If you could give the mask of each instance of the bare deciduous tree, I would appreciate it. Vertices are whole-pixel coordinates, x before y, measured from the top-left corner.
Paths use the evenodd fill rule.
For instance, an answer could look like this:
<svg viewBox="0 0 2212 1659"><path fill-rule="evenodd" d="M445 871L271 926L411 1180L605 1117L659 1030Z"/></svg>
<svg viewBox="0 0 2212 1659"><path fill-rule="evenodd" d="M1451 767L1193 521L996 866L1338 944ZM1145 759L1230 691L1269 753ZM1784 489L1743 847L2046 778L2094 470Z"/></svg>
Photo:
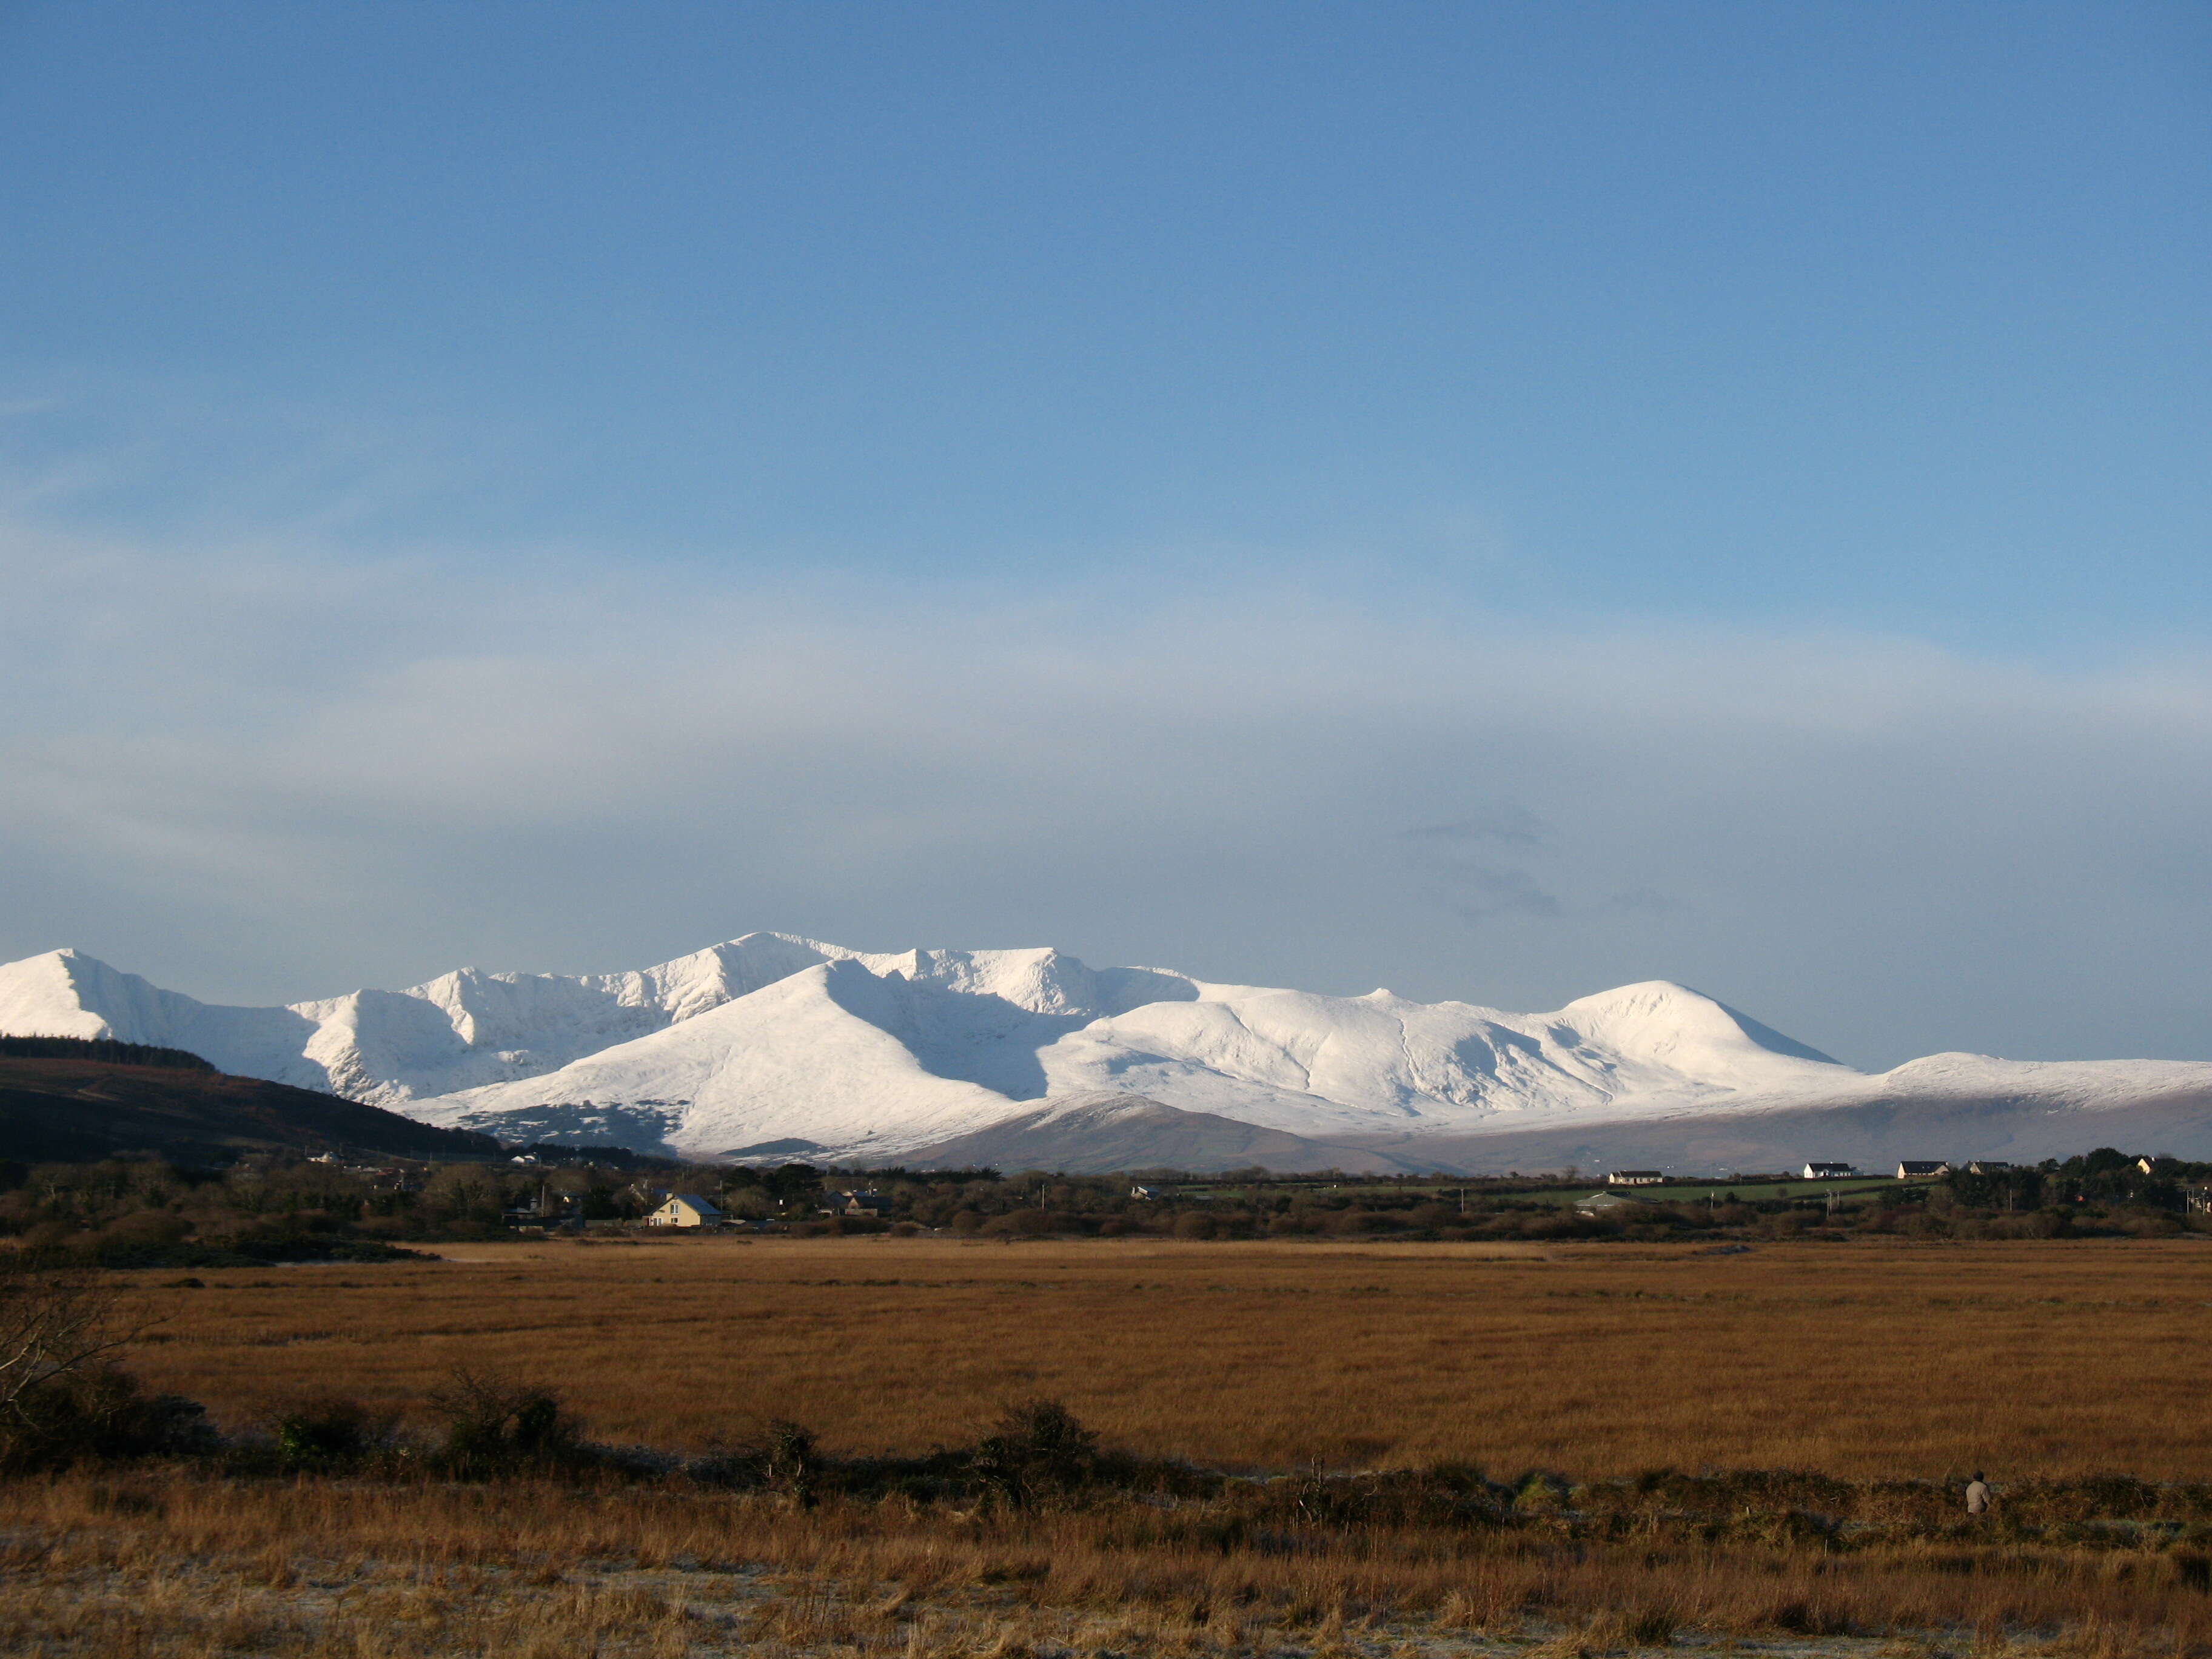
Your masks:
<svg viewBox="0 0 2212 1659"><path fill-rule="evenodd" d="M139 1328L125 1324L118 1293L88 1274L15 1268L0 1270L0 1421L19 1419L25 1394L46 1382L78 1373L111 1359L139 1334Z"/></svg>

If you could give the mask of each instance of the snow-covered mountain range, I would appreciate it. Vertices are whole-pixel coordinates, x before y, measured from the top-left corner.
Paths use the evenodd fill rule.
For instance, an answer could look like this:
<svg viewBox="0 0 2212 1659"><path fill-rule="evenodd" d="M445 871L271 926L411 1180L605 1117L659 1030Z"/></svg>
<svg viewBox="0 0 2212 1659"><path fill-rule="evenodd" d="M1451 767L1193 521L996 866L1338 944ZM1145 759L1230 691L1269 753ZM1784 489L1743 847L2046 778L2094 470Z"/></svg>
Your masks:
<svg viewBox="0 0 2212 1659"><path fill-rule="evenodd" d="M2212 1157L2212 1063L2136 1060L2031 1063L1944 1054L1876 1075L1856 1072L1700 994L1664 981L1621 987L1539 1015L1407 1000L1382 989L1356 999L1208 982L1154 968L1093 969L1052 949L867 953L788 935L757 933L652 969L577 977L459 970L420 986L258 1009L206 1005L69 950L0 966L0 1032L110 1037L191 1049L225 1071L349 1096L441 1125L483 1129L509 1139L614 1143L697 1157L872 1164L990 1160L1024 1168L1234 1167L1478 1170L1627 1162L1771 1167L1810 1157L2036 1156L2076 1151L2127 1133L2159 1150Z"/></svg>

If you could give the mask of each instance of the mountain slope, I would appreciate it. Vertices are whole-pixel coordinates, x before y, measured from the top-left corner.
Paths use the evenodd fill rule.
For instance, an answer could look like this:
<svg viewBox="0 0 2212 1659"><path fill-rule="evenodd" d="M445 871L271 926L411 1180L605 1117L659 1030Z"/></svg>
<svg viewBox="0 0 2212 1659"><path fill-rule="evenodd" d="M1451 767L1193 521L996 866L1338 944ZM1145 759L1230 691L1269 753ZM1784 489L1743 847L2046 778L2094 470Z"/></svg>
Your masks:
<svg viewBox="0 0 2212 1659"><path fill-rule="evenodd" d="M419 1158L481 1158L498 1152L497 1142L480 1134L458 1133L362 1103L264 1081L171 1065L122 1064L87 1057L0 1055L0 1156L23 1163L95 1160L124 1153L149 1153L190 1162L218 1161L241 1152L279 1150L314 1152L331 1151Z"/></svg>
<svg viewBox="0 0 2212 1659"><path fill-rule="evenodd" d="M476 1090L410 1108L428 1121L495 1128L515 1113L549 1106L651 1112L665 1143L696 1157L743 1156L762 1144L804 1139L852 1159L896 1155L924 1140L956 1133L1006 1114L1011 1101L984 1085L932 1073L894 1031L911 1017L901 979L879 977L855 961L824 962L660 1032L604 1050L547 1077ZM988 1003L978 1018L996 1012Z"/></svg>
<svg viewBox="0 0 2212 1659"><path fill-rule="evenodd" d="M1341 1166L1490 1168L1486 1147L1527 1161L1539 1146L1677 1144L1696 1126L1744 1115L1770 1122L1834 1109L1958 1106L1966 1123L1989 1101L2069 1122L2108 1113L2212 1095L2212 1065L2138 1061L2021 1064L1971 1055L1936 1055L1878 1077L1860 1073L1685 986L1652 981L1582 998L1552 1013L1515 1014L1461 1002L1418 1003L1381 990L1358 998L1206 982L1163 969L1094 969L1052 949L869 953L785 934L755 933L639 972L570 977L459 970L403 992L371 991L263 1010L207 1006L68 951L0 967L0 1030L62 1032L190 1048L229 1071L369 1098L427 1121L520 1138L605 1141L709 1158L806 1156L856 1163L893 1162L997 1140L999 1161L1056 1156L1078 1167L1185 1138L1190 1156L1248 1163L1317 1157ZM1209 1121L1062 1111L1070 1101L1109 1105L1138 1097L1146 1109ZM1911 1157L1988 1150L1914 1144Z"/></svg>
<svg viewBox="0 0 2212 1659"><path fill-rule="evenodd" d="M204 1054L222 1069L388 1104L549 1072L612 1045L664 1029L822 962L856 954L781 935L757 933L638 972L574 977L458 970L401 992L367 990L269 1009L205 1005L70 949L0 966L0 1031L91 1036L183 1048Z"/></svg>
<svg viewBox="0 0 2212 1659"><path fill-rule="evenodd" d="M1212 1114L1181 1110L1141 1096L1110 1092L1075 1097L1025 1111L951 1139L916 1149L909 1157L918 1166L939 1168L995 1167L1009 1172L1034 1170L1088 1173L1153 1169L1213 1170L1253 1167L1395 1174L1429 1169L1418 1157L1405 1162L1368 1148L1303 1137Z"/></svg>
<svg viewBox="0 0 2212 1659"><path fill-rule="evenodd" d="M1297 1133L1366 1133L1474 1128L1498 1116L1600 1111L1620 1103L1719 1104L1749 1092L1807 1096L1832 1091L1858 1074L1813 1051L1759 1026L1718 1003L1680 986L1652 981L1581 1000L1551 1015L1513 1015L1462 1003L1417 1004L1379 990L1360 999L1195 982L1191 1000L1152 1004L1071 1031L1040 1054L1054 1095L1115 1087Z"/></svg>

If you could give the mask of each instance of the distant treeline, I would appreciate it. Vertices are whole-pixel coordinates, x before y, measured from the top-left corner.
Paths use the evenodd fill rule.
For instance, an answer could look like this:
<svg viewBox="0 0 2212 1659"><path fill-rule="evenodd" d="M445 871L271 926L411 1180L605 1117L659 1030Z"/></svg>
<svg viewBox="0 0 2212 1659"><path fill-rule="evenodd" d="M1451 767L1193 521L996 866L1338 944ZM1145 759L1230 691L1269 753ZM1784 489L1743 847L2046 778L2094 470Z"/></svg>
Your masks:
<svg viewBox="0 0 2212 1659"><path fill-rule="evenodd" d="M62 1036L0 1036L0 1058L44 1060L75 1060L214 1073L218 1069L200 1056L181 1049L104 1039L87 1039Z"/></svg>
<svg viewBox="0 0 2212 1659"><path fill-rule="evenodd" d="M1127 1176L1003 1176L991 1170L836 1171L795 1163L769 1170L651 1162L626 1153L617 1161L573 1161L553 1147L496 1160L361 1164L256 1153L221 1170L122 1158L78 1164L0 1160L0 1259L134 1268L237 1266L241 1260L389 1260L403 1243L500 1239L522 1228L579 1237L641 1223L672 1192L705 1196L736 1225L801 1237L938 1232L985 1238L1163 1237L1188 1240L1340 1239L1710 1242L1891 1235L1935 1240L2165 1236L2212 1232L2202 1186L2212 1165L2135 1158L2110 1148L2038 1166L1828 1195L1761 1197L1754 1190L1665 1200L1662 1190L1600 1214L1577 1211L1561 1190L1530 1191L1519 1183L1210 1181L1188 1186L1133 1184Z"/></svg>

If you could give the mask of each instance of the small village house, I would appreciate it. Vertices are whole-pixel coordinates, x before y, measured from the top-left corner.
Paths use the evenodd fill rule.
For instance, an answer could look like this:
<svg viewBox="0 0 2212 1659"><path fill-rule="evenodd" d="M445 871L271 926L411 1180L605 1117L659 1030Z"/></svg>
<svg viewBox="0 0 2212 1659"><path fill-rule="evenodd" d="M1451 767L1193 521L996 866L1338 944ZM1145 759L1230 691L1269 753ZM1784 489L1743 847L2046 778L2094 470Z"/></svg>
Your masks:
<svg viewBox="0 0 2212 1659"><path fill-rule="evenodd" d="M870 1191L846 1190L836 1194L836 1202L828 1207L830 1212L842 1217L861 1218L881 1218L888 1216L893 1209L893 1201L890 1197Z"/></svg>
<svg viewBox="0 0 2212 1659"><path fill-rule="evenodd" d="M720 1208L704 1196L694 1194L672 1194L645 1218L647 1225L658 1227L682 1227L693 1228L720 1225L726 1218Z"/></svg>
<svg viewBox="0 0 2212 1659"><path fill-rule="evenodd" d="M1899 1180L1936 1177L1949 1174L1952 1167L1947 1161L1903 1160L1898 1164L1896 1178Z"/></svg>
<svg viewBox="0 0 2212 1659"><path fill-rule="evenodd" d="M1990 1159L1973 1160L1967 1165L1969 1173L1978 1176L1992 1175L2009 1171L2014 1166L2008 1162Z"/></svg>
<svg viewBox="0 0 2212 1659"><path fill-rule="evenodd" d="M1605 1176L1608 1186L1640 1186L1662 1184L1665 1178L1663 1173L1658 1170L1626 1170L1610 1172Z"/></svg>
<svg viewBox="0 0 2212 1659"><path fill-rule="evenodd" d="M1808 1162L1803 1167L1802 1179L1808 1181L1838 1179L1852 1176L1857 1173L1856 1167L1849 1164L1828 1162Z"/></svg>

